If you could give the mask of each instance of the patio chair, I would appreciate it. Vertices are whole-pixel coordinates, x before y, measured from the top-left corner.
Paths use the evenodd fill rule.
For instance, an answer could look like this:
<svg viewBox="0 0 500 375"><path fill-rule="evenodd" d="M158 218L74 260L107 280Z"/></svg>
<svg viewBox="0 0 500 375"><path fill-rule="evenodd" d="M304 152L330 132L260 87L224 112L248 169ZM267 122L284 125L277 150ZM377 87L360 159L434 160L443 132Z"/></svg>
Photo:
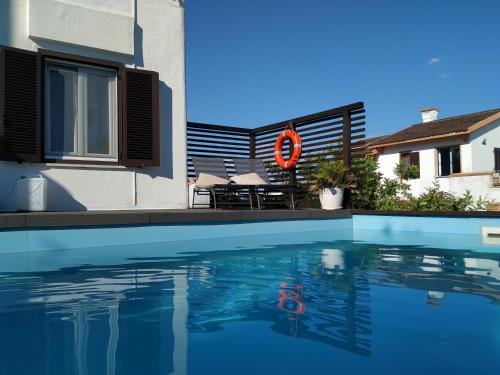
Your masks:
<svg viewBox="0 0 500 375"><path fill-rule="evenodd" d="M253 211L253 206L251 190L254 186L243 185L231 183L229 179L223 158L219 157L193 157L192 159L197 179L193 191L193 200L192 204L194 209L196 204L195 199L196 194L201 195L205 192L209 194L213 197L214 209L217 209L218 205L249 205ZM240 200L246 196L248 194L248 201ZM231 195L236 199L230 200ZM225 197L225 201L220 199Z"/></svg>
<svg viewBox="0 0 500 375"><path fill-rule="evenodd" d="M294 196L297 185L291 184L272 183L268 175L263 159L233 159L238 177L239 176L248 175L248 177L245 181L246 184L251 184L255 186L258 208L261 209L261 205L262 203L266 205L286 204L290 209L295 210L295 203ZM274 198L277 196L282 196L284 200L280 201L269 200L270 198ZM252 184L252 178L255 178L255 183Z"/></svg>

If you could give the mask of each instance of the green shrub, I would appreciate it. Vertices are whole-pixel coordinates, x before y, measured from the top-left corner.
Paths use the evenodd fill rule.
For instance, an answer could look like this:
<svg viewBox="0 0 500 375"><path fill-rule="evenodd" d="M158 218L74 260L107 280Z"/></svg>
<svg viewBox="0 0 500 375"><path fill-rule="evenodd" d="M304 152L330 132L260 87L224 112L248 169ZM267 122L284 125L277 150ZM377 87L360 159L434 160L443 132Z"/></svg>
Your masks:
<svg viewBox="0 0 500 375"><path fill-rule="evenodd" d="M334 160L324 159L318 161L316 167L311 174L311 189L316 191L327 188L350 188L354 186L354 178L350 170L345 167L343 161L339 160Z"/></svg>
<svg viewBox="0 0 500 375"><path fill-rule="evenodd" d="M420 177L420 173L419 169L416 165L412 165L408 164L403 160L401 160L399 164L398 163L394 169L394 173L398 176L400 180L404 180L415 179Z"/></svg>
<svg viewBox="0 0 500 375"><path fill-rule="evenodd" d="M410 205L412 198L409 185L401 180L384 178L381 182L376 192L376 197L374 206L376 210L391 211L402 211L411 210Z"/></svg>
<svg viewBox="0 0 500 375"><path fill-rule="evenodd" d="M412 210L419 211L462 211L466 209L464 208L472 203L472 196L468 195L461 199L456 197L452 194L441 191L437 182L435 181L426 191L418 197L413 199L411 203Z"/></svg>
<svg viewBox="0 0 500 375"><path fill-rule="evenodd" d="M361 209L375 209L376 204L377 192L382 180L382 174L378 170L378 162L374 157L366 156L359 162L356 175L355 187L352 191L352 195L351 195L353 207Z"/></svg>
<svg viewBox="0 0 500 375"><path fill-rule="evenodd" d="M460 196L441 191L437 180L420 196L414 197L411 193L410 185L405 181L419 176L418 168L407 164L403 161L393 170L398 177L396 179L382 178L378 170L378 162L367 155L357 166L357 172L355 178L355 187L352 192L353 208L389 211L455 211L484 210L491 206L490 202L481 197L475 200L469 191Z"/></svg>

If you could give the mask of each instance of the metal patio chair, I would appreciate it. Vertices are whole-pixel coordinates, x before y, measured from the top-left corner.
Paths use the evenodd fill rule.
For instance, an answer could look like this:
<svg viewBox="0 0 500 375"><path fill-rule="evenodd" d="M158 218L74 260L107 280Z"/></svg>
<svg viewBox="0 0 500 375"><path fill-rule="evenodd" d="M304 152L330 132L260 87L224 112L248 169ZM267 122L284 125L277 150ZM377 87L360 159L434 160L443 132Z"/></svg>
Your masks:
<svg viewBox="0 0 500 375"><path fill-rule="evenodd" d="M193 190L193 209L195 206L195 195L209 194L213 197L214 209L221 205L230 206L242 206L249 205L251 210L253 210L252 194L253 186L236 184L230 183L223 157L192 157L193 164L197 179L203 173L223 179L228 183L218 183L200 186L195 186Z"/></svg>
<svg viewBox="0 0 500 375"><path fill-rule="evenodd" d="M233 159L237 174L240 175L251 173L256 173L266 183L262 185L255 185L255 193L259 210L261 209L262 204L267 206L274 205L281 205L286 204L290 209L295 210L295 200L294 198L297 185L293 184L283 184L271 182L263 159L240 159L237 158ZM280 201L272 200L278 196L282 196L283 200Z"/></svg>

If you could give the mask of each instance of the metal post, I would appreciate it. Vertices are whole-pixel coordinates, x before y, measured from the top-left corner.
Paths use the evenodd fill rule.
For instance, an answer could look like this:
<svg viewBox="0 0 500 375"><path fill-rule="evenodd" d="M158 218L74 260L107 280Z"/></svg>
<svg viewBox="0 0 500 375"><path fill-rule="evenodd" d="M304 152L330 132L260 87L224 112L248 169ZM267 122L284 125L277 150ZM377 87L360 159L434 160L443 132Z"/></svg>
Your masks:
<svg viewBox="0 0 500 375"><path fill-rule="evenodd" d="M343 162L346 168L351 169L351 113L347 110L343 115L343 150L342 148L343 154Z"/></svg>
<svg viewBox="0 0 500 375"><path fill-rule="evenodd" d="M343 162L346 168L349 170L351 169L352 156L351 149L351 115L350 111L345 111L343 114L343 139L342 144ZM344 200L343 204L344 208L350 208L351 204L350 194L351 195L350 189L344 189Z"/></svg>
<svg viewBox="0 0 500 375"><path fill-rule="evenodd" d="M297 182L296 173L296 169L294 166L294 168L289 170L289 182L291 185L295 185ZM294 150L294 145L292 141L290 139L289 144L289 154L290 156L293 154Z"/></svg>
<svg viewBox="0 0 500 375"><path fill-rule="evenodd" d="M256 155L256 135L254 131L252 130L249 137L249 155L251 159L254 159Z"/></svg>

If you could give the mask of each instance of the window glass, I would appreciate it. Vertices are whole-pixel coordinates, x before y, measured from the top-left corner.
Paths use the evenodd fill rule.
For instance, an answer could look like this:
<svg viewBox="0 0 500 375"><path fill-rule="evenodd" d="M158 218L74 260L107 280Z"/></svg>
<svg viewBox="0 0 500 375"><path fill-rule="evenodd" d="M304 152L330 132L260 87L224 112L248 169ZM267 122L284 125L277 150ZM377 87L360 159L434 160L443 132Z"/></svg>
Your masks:
<svg viewBox="0 0 500 375"><path fill-rule="evenodd" d="M110 120L109 105L110 101L109 94L109 77L93 74L87 74L87 152L93 154L110 154Z"/></svg>
<svg viewBox="0 0 500 375"><path fill-rule="evenodd" d="M49 78L50 102L49 112L50 120L50 148L52 152L71 153L75 153L76 118L77 110L77 74L75 71L63 69L51 69Z"/></svg>
<svg viewBox="0 0 500 375"><path fill-rule="evenodd" d="M440 176L447 176L451 174L450 161L450 154L449 149L442 149L438 152L440 152Z"/></svg>
<svg viewBox="0 0 500 375"><path fill-rule="evenodd" d="M446 148L438 149L439 153L439 175L442 176L448 176L448 175L461 172L460 159L460 147L450 147Z"/></svg>
<svg viewBox="0 0 500 375"><path fill-rule="evenodd" d="M49 158L96 158L117 159L117 92L116 71L108 69L102 69L83 65L64 62L51 61L46 67L46 79L48 83L45 92L46 153Z"/></svg>

